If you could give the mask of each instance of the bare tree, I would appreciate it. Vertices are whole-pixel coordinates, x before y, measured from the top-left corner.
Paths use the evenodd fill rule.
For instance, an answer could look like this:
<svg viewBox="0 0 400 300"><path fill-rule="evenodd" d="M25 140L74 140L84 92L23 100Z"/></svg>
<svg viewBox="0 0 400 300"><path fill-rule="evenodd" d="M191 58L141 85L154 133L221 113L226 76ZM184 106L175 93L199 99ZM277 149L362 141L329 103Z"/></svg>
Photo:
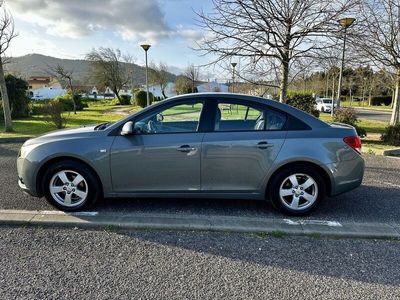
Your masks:
<svg viewBox="0 0 400 300"><path fill-rule="evenodd" d="M68 88L71 94L73 105L73 110L75 115L76 113L76 106L75 97L76 93L75 88L73 82L73 71L69 70L67 70L62 66L58 64L54 67L49 68L49 73L53 76L57 78L58 82L59 81L63 88Z"/></svg>
<svg viewBox="0 0 400 300"><path fill-rule="evenodd" d="M190 91L192 87L191 80L187 77L183 75L178 75L175 82L175 90L178 95L181 94L191 93L190 92Z"/></svg>
<svg viewBox="0 0 400 300"><path fill-rule="evenodd" d="M0 15L0 87L3 105L4 118L5 128L5 132L9 132L13 131L12 121L11 114L10 105L6 83L5 79L4 68L4 57L5 53L9 47L11 42L17 35L15 31L13 18L7 11L4 7L0 7ZM1 6L4 3L0 3Z"/></svg>
<svg viewBox="0 0 400 300"><path fill-rule="evenodd" d="M368 0L363 2L361 9L362 22L358 22L357 26L360 27L355 31L360 32L358 36L353 37L354 44L358 46L358 50L371 60L379 67L387 67L395 73L395 91L393 100L393 109L390 124L394 125L399 122L400 108L399 98L400 90L400 0Z"/></svg>
<svg viewBox="0 0 400 300"><path fill-rule="evenodd" d="M253 64L252 73L254 73L258 63L266 59L270 61L277 61L280 69L279 75L280 79L280 101L284 103L286 99L290 68L293 62L299 58L311 56L318 51L332 45L334 42L327 37L339 30L336 20L352 8L357 0L226 0L213 0L214 8L213 12L209 14L202 12L198 14L200 18L201 26L207 31L207 35L199 45L199 49L207 53L214 54L218 57L213 63L236 56L242 58L243 70L245 64Z"/></svg>
<svg viewBox="0 0 400 300"><path fill-rule="evenodd" d="M99 48L98 50L94 49L86 55L86 59L90 61L92 66L94 79L102 85L110 87L110 88L121 103L121 99L119 92L122 88L130 82L132 82L133 67L131 63L132 59L128 56L124 56L119 49L105 48Z"/></svg>
<svg viewBox="0 0 400 300"><path fill-rule="evenodd" d="M184 73L185 76L190 79L191 83L192 93L196 92L195 91L195 85L199 78L200 77L199 68L192 64L186 68L186 69Z"/></svg>
<svg viewBox="0 0 400 300"><path fill-rule="evenodd" d="M150 81L154 84L155 84L159 85L162 94L165 100L167 97L164 90L166 89L168 82L168 69L167 65L161 62L157 65L153 63L151 67L150 77Z"/></svg>

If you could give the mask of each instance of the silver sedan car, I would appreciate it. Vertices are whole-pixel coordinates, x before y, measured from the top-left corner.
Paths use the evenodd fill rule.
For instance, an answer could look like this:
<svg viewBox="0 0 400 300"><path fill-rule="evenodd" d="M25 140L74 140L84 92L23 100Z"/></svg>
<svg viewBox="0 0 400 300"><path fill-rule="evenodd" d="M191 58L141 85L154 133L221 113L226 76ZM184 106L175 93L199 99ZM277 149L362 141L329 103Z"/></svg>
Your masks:
<svg viewBox="0 0 400 300"><path fill-rule="evenodd" d="M22 147L18 158L17 165L20 187L31 195L39 197L45 196L50 203L64 211L82 210L92 205L101 197L150 197L229 198L270 200L277 209L290 215L304 215L316 208L326 195L333 196L352 190L361 184L364 171L364 161L361 155L361 141L353 127L342 124L327 124L312 116L290 106L266 99L236 94L210 93L176 96L150 106L118 122L58 131L28 140Z"/></svg>

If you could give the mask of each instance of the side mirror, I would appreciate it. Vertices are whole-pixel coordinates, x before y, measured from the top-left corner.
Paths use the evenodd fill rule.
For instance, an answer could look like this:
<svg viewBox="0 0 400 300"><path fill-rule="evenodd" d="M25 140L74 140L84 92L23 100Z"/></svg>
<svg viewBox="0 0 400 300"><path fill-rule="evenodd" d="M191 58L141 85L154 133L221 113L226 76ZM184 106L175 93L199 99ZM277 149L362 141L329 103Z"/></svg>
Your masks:
<svg viewBox="0 0 400 300"><path fill-rule="evenodd" d="M122 128L121 133L122 136L129 135L133 134L133 122L131 121L129 121L125 123Z"/></svg>
<svg viewBox="0 0 400 300"><path fill-rule="evenodd" d="M156 116L156 120L159 122L162 122L164 120L164 116L160 113L159 112Z"/></svg>

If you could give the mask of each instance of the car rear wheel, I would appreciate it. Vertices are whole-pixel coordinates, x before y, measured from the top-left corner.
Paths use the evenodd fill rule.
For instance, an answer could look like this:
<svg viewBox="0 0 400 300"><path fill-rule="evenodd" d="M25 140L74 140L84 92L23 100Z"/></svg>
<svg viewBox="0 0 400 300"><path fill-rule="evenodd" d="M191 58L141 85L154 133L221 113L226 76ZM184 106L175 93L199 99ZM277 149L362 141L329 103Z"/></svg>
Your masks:
<svg viewBox="0 0 400 300"><path fill-rule="evenodd" d="M273 178L269 187L269 196L273 204L277 209L286 214L299 216L308 214L318 206L320 202L325 196L325 185L318 171L311 167L305 166L295 166L297 167L286 168L281 171Z"/></svg>
<svg viewBox="0 0 400 300"><path fill-rule="evenodd" d="M64 161L53 164L45 173L43 181L43 188L45 196L48 202L60 209L66 211L75 211L92 206L99 196L97 179L93 173L86 167L82 164L74 161Z"/></svg>

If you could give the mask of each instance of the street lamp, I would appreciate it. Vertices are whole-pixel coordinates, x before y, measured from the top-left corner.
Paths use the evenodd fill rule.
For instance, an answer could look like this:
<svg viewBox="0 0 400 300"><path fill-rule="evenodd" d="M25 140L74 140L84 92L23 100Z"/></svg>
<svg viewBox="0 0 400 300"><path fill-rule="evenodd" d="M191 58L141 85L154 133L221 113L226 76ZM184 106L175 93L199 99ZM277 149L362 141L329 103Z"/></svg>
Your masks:
<svg viewBox="0 0 400 300"><path fill-rule="evenodd" d="M147 102L147 106L149 106L150 105L149 94L148 75L148 58L147 53L151 46L152 45L146 44L142 44L141 46L145 52L146 70L146 86Z"/></svg>
<svg viewBox="0 0 400 300"><path fill-rule="evenodd" d="M231 63L233 69L231 70L233 70L232 77L232 93L234 93L235 76L235 68L237 64L238 63L235 62Z"/></svg>
<svg viewBox="0 0 400 300"><path fill-rule="evenodd" d="M353 24L356 19L354 18L343 18L339 20L338 21L339 25L343 27L344 29L344 37L342 53L342 57L340 70L338 87L337 100L337 106L339 109L340 105L340 99L342 86L343 76L344 65L345 53L346 46L347 28L348 28ZM332 98L332 116L334 112L334 102Z"/></svg>

